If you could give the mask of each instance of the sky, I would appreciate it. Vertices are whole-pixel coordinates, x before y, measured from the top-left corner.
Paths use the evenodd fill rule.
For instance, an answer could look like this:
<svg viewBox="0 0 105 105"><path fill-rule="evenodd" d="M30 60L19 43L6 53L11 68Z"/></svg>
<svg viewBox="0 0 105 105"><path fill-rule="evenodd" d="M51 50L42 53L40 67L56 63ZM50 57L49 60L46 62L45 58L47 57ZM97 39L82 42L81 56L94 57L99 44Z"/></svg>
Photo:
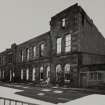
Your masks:
<svg viewBox="0 0 105 105"><path fill-rule="evenodd" d="M105 38L105 0L0 0L0 52L4 51L5 49L10 48L12 43L20 44L21 43L28 40L33 38L37 36L50 30L50 26L49 24L51 17L58 13L66 8L67 8L76 3L77 3L85 10L89 17L93 19L93 21Z"/></svg>

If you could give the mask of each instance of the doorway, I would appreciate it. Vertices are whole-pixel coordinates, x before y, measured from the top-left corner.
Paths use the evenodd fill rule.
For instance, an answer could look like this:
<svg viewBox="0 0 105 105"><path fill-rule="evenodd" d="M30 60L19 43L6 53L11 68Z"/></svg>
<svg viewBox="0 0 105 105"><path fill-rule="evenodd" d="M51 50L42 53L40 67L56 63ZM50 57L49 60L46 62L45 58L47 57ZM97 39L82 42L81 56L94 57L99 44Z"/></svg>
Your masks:
<svg viewBox="0 0 105 105"><path fill-rule="evenodd" d="M87 73L81 73L80 76L80 87L84 88L87 87Z"/></svg>

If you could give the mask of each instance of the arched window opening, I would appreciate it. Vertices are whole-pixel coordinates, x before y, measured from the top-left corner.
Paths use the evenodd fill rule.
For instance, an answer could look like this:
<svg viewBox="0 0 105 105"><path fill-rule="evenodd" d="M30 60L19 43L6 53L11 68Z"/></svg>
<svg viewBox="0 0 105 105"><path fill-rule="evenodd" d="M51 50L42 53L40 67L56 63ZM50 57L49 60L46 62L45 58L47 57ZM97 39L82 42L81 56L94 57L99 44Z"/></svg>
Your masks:
<svg viewBox="0 0 105 105"><path fill-rule="evenodd" d="M26 52L27 62L29 59L29 55L30 57L29 53L31 52L28 51L30 51L28 47L26 50Z"/></svg>
<svg viewBox="0 0 105 105"><path fill-rule="evenodd" d="M35 58L36 56L36 46L34 46L33 49L33 54Z"/></svg>
<svg viewBox="0 0 105 105"><path fill-rule="evenodd" d="M50 66L48 66L47 69L47 78L50 78Z"/></svg>
<svg viewBox="0 0 105 105"><path fill-rule="evenodd" d="M29 80L29 69L27 67L26 74L26 80Z"/></svg>
<svg viewBox="0 0 105 105"><path fill-rule="evenodd" d="M41 57L44 56L44 51L45 53L44 49L45 51L45 43L42 43L40 46L40 55Z"/></svg>
<svg viewBox="0 0 105 105"><path fill-rule="evenodd" d="M70 68L70 64L66 64L64 68L64 78L65 82L70 82L70 71L71 73Z"/></svg>
<svg viewBox="0 0 105 105"><path fill-rule="evenodd" d="M12 76L13 74L13 78L15 78L15 73L14 70Z"/></svg>
<svg viewBox="0 0 105 105"><path fill-rule="evenodd" d="M42 65L40 68L40 80L43 80L44 78L44 69Z"/></svg>
<svg viewBox="0 0 105 105"><path fill-rule="evenodd" d="M61 79L62 68L60 64L56 66L56 81L59 81L60 77Z"/></svg>
<svg viewBox="0 0 105 105"><path fill-rule="evenodd" d="M62 71L61 65L60 64L56 66L56 73L58 73Z"/></svg>
<svg viewBox="0 0 105 105"><path fill-rule="evenodd" d="M23 80L23 69L21 69L21 80Z"/></svg>
<svg viewBox="0 0 105 105"><path fill-rule="evenodd" d="M35 67L33 67L32 77L32 81L35 81Z"/></svg>

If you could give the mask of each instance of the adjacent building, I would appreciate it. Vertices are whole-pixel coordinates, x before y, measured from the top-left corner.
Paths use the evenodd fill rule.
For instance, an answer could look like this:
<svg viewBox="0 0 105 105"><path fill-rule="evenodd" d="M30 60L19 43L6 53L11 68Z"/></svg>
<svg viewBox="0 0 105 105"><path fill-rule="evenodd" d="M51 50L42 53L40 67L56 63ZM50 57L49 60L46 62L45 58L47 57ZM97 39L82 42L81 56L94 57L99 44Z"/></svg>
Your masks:
<svg viewBox="0 0 105 105"><path fill-rule="evenodd" d="M1 81L10 82L32 82L36 84L40 83L40 81L49 81L49 84L54 85L64 86L75 87L87 87L95 85L95 86L105 82L105 39L94 24L93 22L81 7L76 4L75 4L52 17L50 23L50 31L45 33L25 42L18 45L14 44L11 45L11 48L4 51L0 53L0 79Z"/></svg>

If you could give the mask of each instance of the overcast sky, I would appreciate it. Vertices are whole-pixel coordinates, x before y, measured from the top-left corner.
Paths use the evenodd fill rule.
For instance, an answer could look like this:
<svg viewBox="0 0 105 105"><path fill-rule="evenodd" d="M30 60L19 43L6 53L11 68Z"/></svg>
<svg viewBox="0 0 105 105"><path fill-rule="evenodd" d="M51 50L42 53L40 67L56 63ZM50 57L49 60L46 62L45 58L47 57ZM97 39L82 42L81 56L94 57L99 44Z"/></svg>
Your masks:
<svg viewBox="0 0 105 105"><path fill-rule="evenodd" d="M55 15L55 14L72 5L77 2L79 3L89 16L89 17L93 19L94 22L102 34L105 36L105 0L0 0L0 52L6 49L6 48L10 48L11 44L14 43L20 44L21 43L30 39L43 33L48 31L49 29L49 22L51 17Z"/></svg>

